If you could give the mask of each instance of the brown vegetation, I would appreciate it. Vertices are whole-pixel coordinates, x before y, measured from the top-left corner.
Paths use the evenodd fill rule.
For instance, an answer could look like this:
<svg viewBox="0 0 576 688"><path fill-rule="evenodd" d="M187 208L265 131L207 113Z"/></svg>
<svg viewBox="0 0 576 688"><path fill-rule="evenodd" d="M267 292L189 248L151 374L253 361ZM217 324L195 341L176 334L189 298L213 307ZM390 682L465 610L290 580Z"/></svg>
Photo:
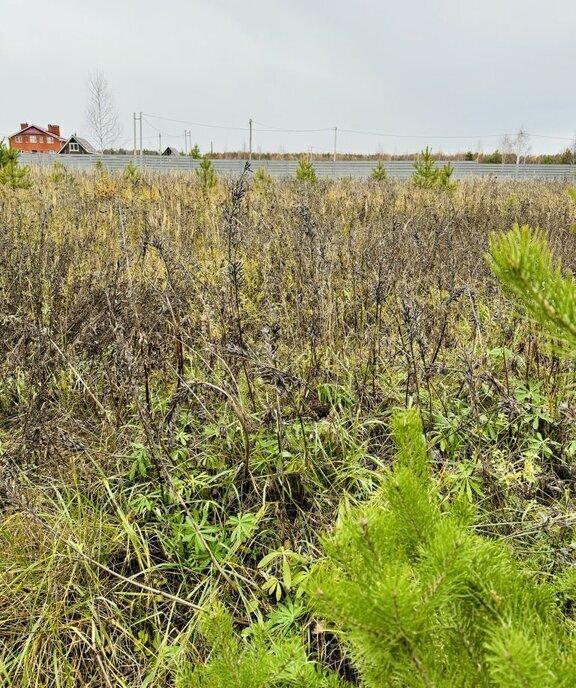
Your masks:
<svg viewBox="0 0 576 688"><path fill-rule="evenodd" d="M298 585L285 578L284 559L295 573L305 573L317 554L318 533L332 525L343 495L353 502L372 492L389 460L390 440L385 421L392 407L419 405L439 472L448 476L447 489L480 498L488 509L483 528L518 540L518 553L538 540L544 569L567 556L564 516L574 479L569 430L576 408L564 374L573 364L560 362L543 346L536 328L518 318L489 275L485 257L490 233L520 222L543 228L567 267L575 268L574 206L562 183L461 182L453 192L421 189L402 182L259 183L247 175L206 190L190 175L163 175L129 179L106 174L33 173L32 189L0 189L0 504L4 521L0 534L0 681L13 686L48 686L56 673L66 686L171 685L183 660L204 657L203 643L192 643L199 609L217 597L228 605L240 626L297 593ZM318 632L310 649L350 674L331 635ZM257 564L274 549L282 553L265 567ZM543 444L534 448L531 428L537 429Z"/></svg>

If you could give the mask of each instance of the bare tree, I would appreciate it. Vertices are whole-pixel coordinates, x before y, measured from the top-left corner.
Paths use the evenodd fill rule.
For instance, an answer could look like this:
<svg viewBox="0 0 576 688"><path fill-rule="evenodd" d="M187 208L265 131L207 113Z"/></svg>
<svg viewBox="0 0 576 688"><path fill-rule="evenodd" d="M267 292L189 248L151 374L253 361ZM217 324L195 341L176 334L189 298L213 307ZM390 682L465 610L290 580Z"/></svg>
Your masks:
<svg viewBox="0 0 576 688"><path fill-rule="evenodd" d="M504 135L501 140L500 145L502 152L502 162L504 163L508 162L508 156L512 156L514 162L518 165L523 157L525 159L531 150L530 137L527 131L522 126L520 128L515 136Z"/></svg>
<svg viewBox="0 0 576 688"><path fill-rule="evenodd" d="M511 138L507 133L502 138L500 142L500 147L502 154L502 163L508 163L508 156L512 154L513 148L513 142Z"/></svg>
<svg viewBox="0 0 576 688"><path fill-rule="evenodd" d="M86 113L87 120L90 132L98 150L102 153L105 149L114 147L121 134L118 112L114 103L108 83L103 73L98 70L88 79L88 99Z"/></svg>
<svg viewBox="0 0 576 688"><path fill-rule="evenodd" d="M530 136L522 125L513 139L513 151L516 157L516 164L518 165L523 157L525 163L527 155L531 152Z"/></svg>

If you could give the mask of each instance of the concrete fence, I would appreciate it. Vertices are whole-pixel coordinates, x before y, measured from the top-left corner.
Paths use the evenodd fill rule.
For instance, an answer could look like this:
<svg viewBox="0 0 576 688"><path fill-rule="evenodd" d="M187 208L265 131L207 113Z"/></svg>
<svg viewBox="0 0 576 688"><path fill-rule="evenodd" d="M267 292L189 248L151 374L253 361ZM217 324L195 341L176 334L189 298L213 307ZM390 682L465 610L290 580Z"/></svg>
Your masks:
<svg viewBox="0 0 576 688"><path fill-rule="evenodd" d="M50 167L57 161L68 169L81 170L94 169L99 160L105 169L112 171L123 171L131 162L141 169L153 171L178 172L193 172L201 162L188 156L162 156L146 155L142 156L120 155L63 155L24 153L19 157L22 164L33 166ZM570 181L575 179L576 165L514 164L481 164L471 161L457 161L452 163L454 170L454 179L461 179L492 175L498 178L513 179L541 179ZM368 178L377 162L365 160L335 161L322 160L313 162L318 176L324 178ZM253 172L262 168L274 178L294 178L299 161L291 160L262 160L252 159L251 166ZM388 175L393 178L405 179L410 177L414 171L412 161L384 161ZM218 175L236 175L242 172L246 161L221 159L212 161ZM439 165L445 164L439 160Z"/></svg>

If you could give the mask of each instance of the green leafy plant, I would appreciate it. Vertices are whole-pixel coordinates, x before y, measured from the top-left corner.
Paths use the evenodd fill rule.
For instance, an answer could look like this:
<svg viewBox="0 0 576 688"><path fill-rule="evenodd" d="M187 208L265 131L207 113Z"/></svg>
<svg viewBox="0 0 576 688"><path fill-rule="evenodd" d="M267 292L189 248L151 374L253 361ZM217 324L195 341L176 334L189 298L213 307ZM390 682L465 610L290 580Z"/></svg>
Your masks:
<svg viewBox="0 0 576 688"><path fill-rule="evenodd" d="M282 603L278 604L275 610L269 614L266 624L268 629L274 633L278 632L287 635L295 630L299 621L306 615L308 611L304 601L294 601L289 599Z"/></svg>
<svg viewBox="0 0 576 688"><path fill-rule="evenodd" d="M285 595L295 590L296 599L304 593L304 585L309 575L309 571L306 558L299 554L289 549L282 547L277 550L271 551L262 558L258 564L258 568L262 570L265 576L266 580L262 587L265 592L279 601Z"/></svg>
<svg viewBox="0 0 576 688"><path fill-rule="evenodd" d="M200 159L201 157L200 149L197 143L191 149L189 153L189 157L190 156L194 159Z"/></svg>
<svg viewBox="0 0 576 688"><path fill-rule="evenodd" d="M338 677L323 670L318 663L308 658L304 645L299 637L282 634L278 636L272 635L267 626L252 624L243 640L236 635L229 615L219 606L203 622L203 633L212 651L207 662L186 663L180 670L176 679L176 688L305 688L344 688L345 684Z"/></svg>

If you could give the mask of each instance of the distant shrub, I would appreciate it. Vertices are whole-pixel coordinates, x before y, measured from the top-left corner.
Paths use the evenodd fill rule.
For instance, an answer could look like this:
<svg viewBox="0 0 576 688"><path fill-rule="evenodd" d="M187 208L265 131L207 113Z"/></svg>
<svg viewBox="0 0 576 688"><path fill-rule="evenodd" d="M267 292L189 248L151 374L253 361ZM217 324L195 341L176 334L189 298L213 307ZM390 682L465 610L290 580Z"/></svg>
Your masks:
<svg viewBox="0 0 576 688"><path fill-rule="evenodd" d="M438 179L438 185L439 187L451 190L456 188L456 183L452 179L454 171L454 168L450 162L449 162L443 166L440 172Z"/></svg>
<svg viewBox="0 0 576 688"><path fill-rule="evenodd" d="M53 182L58 183L65 179L66 175L66 169L59 161L55 161L53 165L52 164L52 169L50 174L50 178Z"/></svg>
<svg viewBox="0 0 576 688"><path fill-rule="evenodd" d="M4 139L3 139L1 140L0 141L0 170L4 167L7 162L8 158L9 150L4 141Z"/></svg>
<svg viewBox="0 0 576 688"><path fill-rule="evenodd" d="M437 167L430 148L426 147L420 154L417 160L413 163L414 171L412 178L412 182L417 186L423 188L431 188L437 186L439 171Z"/></svg>
<svg viewBox="0 0 576 688"><path fill-rule="evenodd" d="M200 182L204 189L213 188L217 183L217 176L212 162L209 158L205 156L199 166L195 171L196 174Z"/></svg>
<svg viewBox="0 0 576 688"><path fill-rule="evenodd" d="M265 168L259 167L255 174L255 180L259 186L266 186L272 182L272 178L270 174L266 172Z"/></svg>
<svg viewBox="0 0 576 688"><path fill-rule="evenodd" d="M453 166L449 162L440 169L436 164L430 148L426 147L420 154L418 158L413 165L415 171L412 176L412 182L417 186L421 188L436 188L455 189L455 182L451 181L454 170Z"/></svg>
<svg viewBox="0 0 576 688"><path fill-rule="evenodd" d="M371 177L373 180L380 181L387 179L387 171L383 163L380 161L371 171Z"/></svg>
<svg viewBox="0 0 576 688"><path fill-rule="evenodd" d="M315 183L317 180L317 174L312 161L300 160L296 172L296 178L300 181Z"/></svg>
<svg viewBox="0 0 576 688"><path fill-rule="evenodd" d="M501 164L503 160L502 154L498 149L492 153L484 157L483 160L484 163L493 164Z"/></svg>
<svg viewBox="0 0 576 688"><path fill-rule="evenodd" d="M575 151L569 148L566 148L560 155L560 161L559 159L560 164L574 164L575 160Z"/></svg>
<svg viewBox="0 0 576 688"><path fill-rule="evenodd" d="M134 184L141 180L141 174L137 167L136 167L132 161L130 161L124 172L124 178L128 181Z"/></svg>
<svg viewBox="0 0 576 688"><path fill-rule="evenodd" d="M3 140L0 143L0 184L7 186L13 189L20 189L29 188L32 182L29 177L30 168L27 166L19 166L19 151L14 149L8 149Z"/></svg>

